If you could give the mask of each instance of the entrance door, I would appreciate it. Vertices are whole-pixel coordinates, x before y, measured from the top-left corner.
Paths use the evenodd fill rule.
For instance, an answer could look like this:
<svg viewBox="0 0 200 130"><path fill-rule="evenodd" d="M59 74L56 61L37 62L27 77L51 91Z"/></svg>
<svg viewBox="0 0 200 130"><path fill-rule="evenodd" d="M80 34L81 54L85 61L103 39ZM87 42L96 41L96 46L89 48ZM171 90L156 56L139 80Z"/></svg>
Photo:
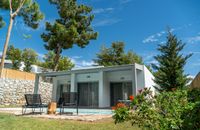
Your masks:
<svg viewBox="0 0 200 130"><path fill-rule="evenodd" d="M78 83L78 87L79 101L79 106L95 107L98 107L98 82L89 82L85 83Z"/></svg>
<svg viewBox="0 0 200 130"><path fill-rule="evenodd" d="M113 106L117 104L118 100L128 100L130 95L132 95L132 83L130 82L120 82L116 83L110 83L111 101L111 106Z"/></svg>

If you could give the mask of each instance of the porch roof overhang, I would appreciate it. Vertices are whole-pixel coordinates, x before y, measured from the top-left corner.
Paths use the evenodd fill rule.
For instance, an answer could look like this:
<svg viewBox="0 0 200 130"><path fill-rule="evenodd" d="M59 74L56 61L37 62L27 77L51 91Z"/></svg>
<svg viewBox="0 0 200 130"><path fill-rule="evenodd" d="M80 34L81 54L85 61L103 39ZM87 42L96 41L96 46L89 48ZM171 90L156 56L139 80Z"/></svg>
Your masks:
<svg viewBox="0 0 200 130"><path fill-rule="evenodd" d="M136 64L122 65L117 66L103 67L85 68L72 70L66 71L52 72L38 73L37 76L52 77L60 76L69 75L73 73L93 73L101 71L107 72L110 71L114 71L129 70L134 68L132 67L134 67L140 70L143 70L143 65L141 65L134 63Z"/></svg>

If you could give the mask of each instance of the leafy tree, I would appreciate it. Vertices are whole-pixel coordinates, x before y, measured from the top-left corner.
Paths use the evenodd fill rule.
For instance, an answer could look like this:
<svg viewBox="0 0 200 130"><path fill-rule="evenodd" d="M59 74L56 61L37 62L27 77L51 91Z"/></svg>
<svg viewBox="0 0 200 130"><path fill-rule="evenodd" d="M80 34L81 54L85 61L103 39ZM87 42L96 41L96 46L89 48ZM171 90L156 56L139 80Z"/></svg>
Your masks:
<svg viewBox="0 0 200 130"><path fill-rule="evenodd" d="M48 69L54 69L54 63L55 53L53 51L49 51L45 56L44 58L44 62L39 65L41 66ZM68 57L61 57L58 62L58 66L56 71L70 70L70 69L74 67L74 65Z"/></svg>
<svg viewBox="0 0 200 130"><path fill-rule="evenodd" d="M68 57L61 57L58 63L58 66L57 71L68 70L72 69L75 65L74 65Z"/></svg>
<svg viewBox="0 0 200 130"><path fill-rule="evenodd" d="M36 2L35 0L0 0L0 9L7 11L8 9L10 12L10 17L8 30L5 43L4 46L2 58L0 68L0 75L1 77L2 70L4 66L4 62L8 46L9 40L10 42L10 37L13 25L13 23L17 16L22 17L25 23L25 24L34 29L35 29L38 27L39 21L43 19L43 15L40 11L39 6ZM2 16L0 16L0 26L2 22Z"/></svg>
<svg viewBox="0 0 200 130"><path fill-rule="evenodd" d="M31 65L35 64L35 62L36 64L38 59L37 54L34 50L30 49L24 49L22 53L22 59L24 63L25 66L23 70L27 72L30 72L31 70Z"/></svg>
<svg viewBox="0 0 200 130"><path fill-rule="evenodd" d="M123 42L113 42L110 48L107 48L103 46L100 51L97 55L97 59L94 59L94 63L95 61L98 65L109 66L117 65L130 64L136 63L140 64L143 64L142 58L135 53L131 51L129 51L126 53L125 54L124 47L125 46Z"/></svg>
<svg viewBox="0 0 200 130"><path fill-rule="evenodd" d="M91 22L93 21L94 15L91 15L92 8L85 5L78 5L76 0L50 0L50 3L54 4L57 7L60 18L56 20L53 24L46 22L46 32L41 35L42 38L45 43L46 41L45 48L48 50L53 51L56 55L54 59L54 61L53 70L57 70L58 66L58 62L60 58L60 56L63 50L68 49L73 47L73 45L76 45L82 48L89 44L89 41L97 38L97 33L93 31L92 27L91 26Z"/></svg>
<svg viewBox="0 0 200 130"><path fill-rule="evenodd" d="M154 57L158 61L158 65L154 64L152 65L155 70L157 70L158 71L154 74L155 78L155 83L160 87L157 87L155 86L156 89L160 91L170 91L174 88L181 88L185 87L188 82L187 74L186 76L184 73L184 67L188 58L192 56L191 54L184 56L181 53L185 45L186 44L183 44L181 40L177 40L179 39L169 31L168 32L167 40L166 44L160 44L158 48L158 49L160 52L160 54Z"/></svg>
<svg viewBox="0 0 200 130"><path fill-rule="evenodd" d="M19 70L21 64L22 58L22 51L20 49L16 48L12 45L11 44L8 48L7 54L7 58L11 60L12 62L12 68L16 70Z"/></svg>

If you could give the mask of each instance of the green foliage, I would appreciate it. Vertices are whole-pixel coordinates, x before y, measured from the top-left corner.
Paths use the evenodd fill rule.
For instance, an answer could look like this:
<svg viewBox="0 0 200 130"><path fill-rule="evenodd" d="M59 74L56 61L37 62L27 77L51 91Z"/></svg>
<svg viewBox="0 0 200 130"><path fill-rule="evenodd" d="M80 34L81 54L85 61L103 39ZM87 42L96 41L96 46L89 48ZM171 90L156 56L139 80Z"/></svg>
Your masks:
<svg viewBox="0 0 200 130"><path fill-rule="evenodd" d="M21 4L22 4L22 0L12 0L12 13L16 13L17 14L13 15L13 20L17 15L21 17L22 17L25 23L25 24L34 29L36 29L38 27L39 23L43 18L44 17L40 10L39 5L35 2L37 1L31 0L25 0L25 1L22 7L19 11L20 12L17 12L17 8L18 10ZM0 9L6 10L10 10L9 4L9 0L1 0L0 3Z"/></svg>
<svg viewBox="0 0 200 130"><path fill-rule="evenodd" d="M21 64L22 58L22 51L18 48L16 48L12 45L11 44L8 48L7 55L7 59L8 59L12 61L12 69L19 70Z"/></svg>
<svg viewBox="0 0 200 130"><path fill-rule="evenodd" d="M34 50L30 49L24 49L22 55L22 59L24 63L25 67L24 66L24 71L29 72L31 71L31 65L35 64L36 63L38 59L37 54Z"/></svg>
<svg viewBox="0 0 200 130"><path fill-rule="evenodd" d="M3 20L2 16L0 16L0 27L1 29L4 25L5 27L5 22Z"/></svg>
<svg viewBox="0 0 200 130"><path fill-rule="evenodd" d="M151 91L149 90L151 89L145 89L142 91L140 91L140 95L139 93L132 102L132 106L131 109L128 109L122 113L120 113L116 111L114 117L115 121L118 123L126 121L130 121L133 123L131 124L136 124L140 127L144 129L157 130L186 130L199 129L200 127L200 104L199 97L200 91L194 90L193 91L192 99L196 98L196 100L191 102L191 95L188 95L192 92L189 90L176 90L169 92L166 91L159 94L155 96L153 96ZM125 115L120 115L124 113L129 113L129 115L123 114ZM125 118L120 118L124 116Z"/></svg>
<svg viewBox="0 0 200 130"><path fill-rule="evenodd" d="M89 41L97 38L97 33L92 30L91 23L94 19L94 15L91 15L92 8L85 5L78 5L76 0L60 0L58 1L54 0L50 0L50 4L51 3L57 7L60 18L58 19L52 24L48 22L46 24L46 32L41 35L42 38L45 43L46 41L45 48L48 50L54 51L56 55L54 61L54 70L56 70L58 66L58 62L61 54L63 50L68 49L73 47L73 45L76 45L82 48L89 44Z"/></svg>
<svg viewBox="0 0 200 130"><path fill-rule="evenodd" d="M188 101L190 101L191 102L193 106L192 105L192 109L188 109L186 112L185 110L184 114L181 116L185 119L183 125L185 129L190 130L195 130L200 128L200 89L198 88L194 88L196 89L189 90L188 93Z"/></svg>
<svg viewBox="0 0 200 130"><path fill-rule="evenodd" d="M131 51L128 51L126 54L124 51L124 46L125 46L123 42L113 42L110 48L102 47L100 51L97 55L97 59L94 59L94 60L98 65L109 66L117 65L130 64L136 63L143 64L142 58L135 53Z"/></svg>
<svg viewBox="0 0 200 130"><path fill-rule="evenodd" d="M41 66L48 69L53 69L54 67L54 63L55 53L53 51L49 51L45 56L43 60L45 61L41 63L40 66ZM58 66L56 71L70 70L70 69L74 67L74 65L68 57L61 57L58 62Z"/></svg>
<svg viewBox="0 0 200 130"><path fill-rule="evenodd" d="M160 91L171 91L172 88L181 88L185 87L188 82L187 74L186 76L184 73L184 67L188 58L191 57L191 53L190 55L182 56L184 55L179 53L184 49L185 43L184 45L180 39L179 41L175 35L174 35L169 31L168 33L167 40L166 44L160 44L158 50L159 50L161 54L156 56L155 57L159 64L158 65L154 64L153 63L153 68L158 71L154 73L155 79L155 83L160 87L157 87L155 86L156 89Z"/></svg>
<svg viewBox="0 0 200 130"><path fill-rule="evenodd" d="M115 120L115 124L118 123L119 123L123 122L129 119L130 111L129 113L129 108L127 107L120 107L122 108L117 108L114 112L113 120L114 118Z"/></svg>
<svg viewBox="0 0 200 130"><path fill-rule="evenodd" d="M59 61L57 71L69 70L73 68L74 66L74 65L68 57L64 57L62 56Z"/></svg>
<svg viewBox="0 0 200 130"><path fill-rule="evenodd" d="M195 102L200 101L200 89L198 88L194 88L196 89L192 89L188 91L188 99L189 101L194 103Z"/></svg>

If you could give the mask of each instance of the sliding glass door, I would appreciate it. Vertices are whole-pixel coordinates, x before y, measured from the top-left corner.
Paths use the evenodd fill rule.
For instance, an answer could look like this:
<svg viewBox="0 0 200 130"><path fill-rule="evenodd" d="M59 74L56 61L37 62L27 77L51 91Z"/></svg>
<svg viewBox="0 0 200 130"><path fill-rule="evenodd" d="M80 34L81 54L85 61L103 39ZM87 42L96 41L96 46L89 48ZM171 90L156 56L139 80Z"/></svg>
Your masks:
<svg viewBox="0 0 200 130"><path fill-rule="evenodd" d="M132 83L130 82L112 82L114 83L110 83L110 88L111 92L110 90L111 94L110 92L111 96L111 106L113 106L117 104L118 100L128 100L130 95L132 95Z"/></svg>
<svg viewBox="0 0 200 130"><path fill-rule="evenodd" d="M98 82L88 82L86 83L78 83L78 87L79 99L79 106L95 107L98 107L98 94L99 96L98 91L99 93L98 88Z"/></svg>

